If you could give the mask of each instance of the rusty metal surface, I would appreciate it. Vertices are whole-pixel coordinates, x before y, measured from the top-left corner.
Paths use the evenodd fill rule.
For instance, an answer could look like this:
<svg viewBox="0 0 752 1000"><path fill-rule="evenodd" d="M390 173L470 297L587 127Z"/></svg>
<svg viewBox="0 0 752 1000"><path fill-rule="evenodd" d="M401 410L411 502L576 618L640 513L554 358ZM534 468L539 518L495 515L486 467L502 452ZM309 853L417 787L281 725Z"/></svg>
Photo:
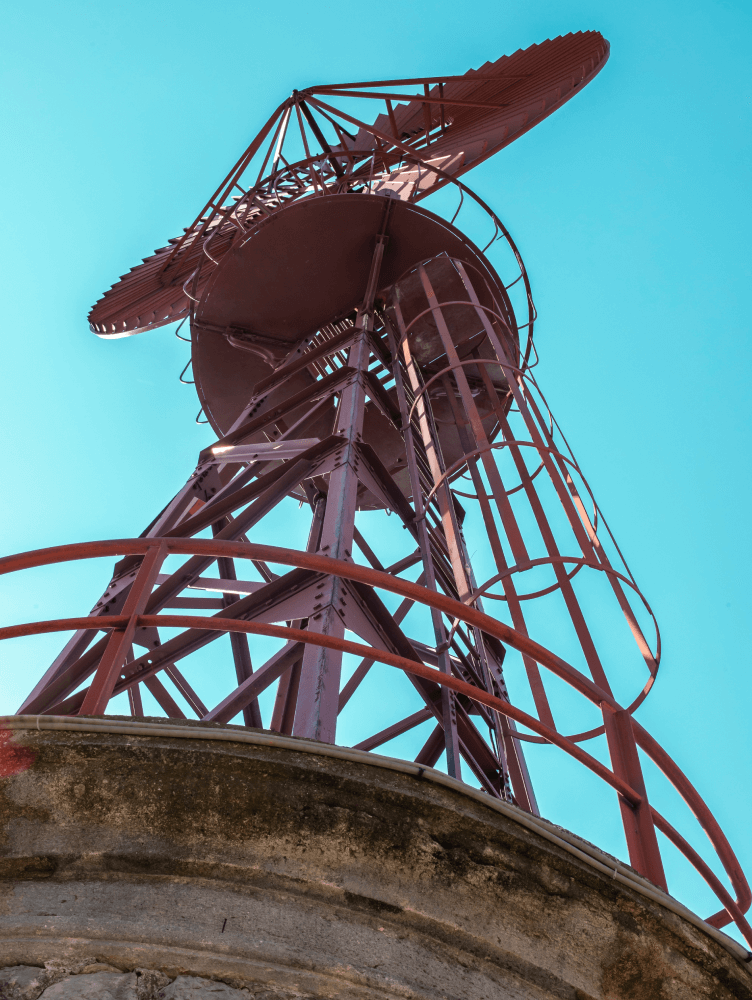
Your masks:
<svg viewBox="0 0 752 1000"><path fill-rule="evenodd" d="M229 252L214 272L195 312L194 327L234 338L239 344L278 365L305 336L312 337L325 323L342 321L360 306L371 266L374 244L389 209L388 236L381 262L377 297L417 263L443 254L460 259L482 274L484 305L491 306L496 298L507 304L502 282L482 254L465 236L437 216L422 209L374 195L339 194L297 201L263 222ZM507 322L511 322L511 310L507 309Z"/></svg>
<svg viewBox="0 0 752 1000"><path fill-rule="evenodd" d="M214 266L254 225L299 198L346 191L370 191L414 202L459 176L515 140L570 99L598 73L608 59L609 43L597 32L582 32L559 37L517 52L458 77L439 77L323 86L297 91L277 109L182 237L175 238L121 278L93 307L89 319L92 331L102 336L125 336L170 323L187 315L192 301L199 299ZM360 118L340 110L331 104L346 97L348 109L355 98L363 107ZM370 124L371 104L385 110Z"/></svg>
<svg viewBox="0 0 752 1000"><path fill-rule="evenodd" d="M329 743L339 742L346 716L350 744L369 750L420 732L416 763L434 767L441 759L449 774L534 814L538 809L524 744L559 748L615 790L631 864L659 887L666 884L656 829L667 837L708 883L724 907L709 920L717 927L734 920L745 935L750 889L713 816L677 767L632 717L655 683L661 655L658 625L537 382L533 330L536 314L525 266L501 219L457 177L563 103L602 66L609 48L600 35L586 32L537 46L464 77L310 88L280 106L184 237L105 298L93 326L101 335L124 335L190 313L192 377L217 440L200 454L194 472L139 540L72 546L0 560L0 573L72 558L120 554L112 579L89 617L1 629L0 637L76 630L18 711L31 714L102 715L121 694L135 717L143 716L147 694L167 717L248 724ZM649 801L638 747L676 785L710 837L737 898ZM413 204L442 184L454 186L462 206L474 201L490 225L489 244L479 249L453 224ZM305 553L260 544L279 516L296 517L309 535ZM352 93L386 102L386 114L369 126L321 101ZM216 672L209 706L199 654L228 632L232 674ZM387 565L378 531L368 530L360 512L392 515L399 556ZM389 715L377 724L366 696L376 682ZM419 98L400 108L400 88L423 85ZM403 687L386 680L379 664L402 670ZM284 156L294 126L301 156ZM271 654L253 636L277 640ZM581 697L562 697L562 682ZM273 690L273 707L258 699Z"/></svg>
<svg viewBox="0 0 752 1000"><path fill-rule="evenodd" d="M477 248L446 221L413 205L389 202L375 195L340 195L304 200L287 207L257 227L225 257L207 285L192 322L192 372L203 410L218 435L228 432L247 404L249 387L255 387L301 343L317 340L320 365L333 371L332 352L326 352L322 334L341 335L343 348L368 276L374 240L382 224L385 208L389 208L388 237L381 263L379 295L418 262L444 253L462 260L479 276L483 304L490 310L503 310L504 321L513 326L517 323L502 282ZM404 472L404 449L401 436L374 400L367 402L362 435L409 497L411 493ZM296 370L272 391L263 405L269 407L301 391L314 382L310 369ZM334 406L321 408L297 433L324 437L333 432ZM440 424L441 447L448 462L455 462L463 455L451 419ZM420 355L427 365L445 353L438 342L431 344L424 328L416 328L412 341L420 341ZM464 353L473 348L473 340L454 324ZM305 416L304 404L284 419L295 421ZM492 414L486 418L491 433L496 422ZM371 495L368 506L383 506ZM390 405L397 406L392 388ZM471 333L479 334L474 321Z"/></svg>
<svg viewBox="0 0 752 1000"><path fill-rule="evenodd" d="M368 712L356 746L375 748L433 718L435 727L415 761L433 766L444 752L448 773L461 778L465 767L486 792L537 812L523 742L539 742L565 752L616 790L632 866L663 888L666 884L656 830L666 835L715 891L724 908L709 919L718 927L733 919L745 934L750 892L730 848L704 803L667 755L631 717L654 682L660 660L659 635L651 646L635 608L647 607L520 350L514 314L506 301L481 302L479 268L444 253L415 263L396 279L383 269L390 216L384 199L377 227L369 226L370 267L359 275L364 296L352 319L328 340L294 339L267 338L282 345L275 372L255 381L256 390L229 432L203 453L193 476L142 541L86 545L3 560L0 571L111 551L126 554L93 617L5 629L0 638L76 628L78 632L19 711L48 714L103 714L113 696L129 693L132 715L142 714L141 685L153 695L169 717L184 717L176 692L199 720L228 722L238 715L274 730L336 743L338 718L375 663L392 665L409 676L425 707L415 713L395 703L395 721L383 731L370 733ZM713 841L736 893L735 901L705 862L648 800L637 747L646 752L683 794ZM593 608L578 590L585 573L596 573L622 615L648 679L637 671L625 708L613 694L613 657L588 624ZM418 585L395 575L412 562L407 555L385 574L375 550L355 527L356 510L374 503L395 510L423 568ZM237 683L213 708L204 704L177 665L225 632L232 633ZM295 490L312 512L308 553L291 552L239 539ZM525 602L558 596L581 648L579 669L531 637ZM565 733L545 672L564 681L599 710L602 723L585 732ZM377 403L407 458L397 481L378 459L378 439L369 440L364 414ZM476 581L462 528L475 504L497 571L483 583ZM503 669L510 650L523 661L536 714L523 710L507 689ZM176 616L169 609L190 607L192 586L225 595L212 618ZM409 638L401 623L416 604L430 610L435 639ZM246 636L276 637L283 645L255 670ZM325 437L302 436L323 401L335 418ZM238 588L234 562L252 559L264 581ZM243 295L251 267L229 271L224 296ZM580 744L605 734L611 763L608 768ZM271 720L260 714L258 696L273 683L278 691ZM190 556L178 570L158 573L167 553ZM310 376L310 385L297 392L288 387L287 370ZM390 615L377 589L403 597L399 610ZM363 658L345 683L341 657L346 653ZM485 614L485 600L500 602L508 623ZM329 371L318 366L343 347L348 353ZM355 544L376 569L353 563ZM212 525L214 542L190 537ZM373 369L393 394L384 402ZM184 629L172 639L158 639L164 628ZM203 574L215 560L220 576L213 581ZM469 479L467 490L454 489L460 475ZM453 447L461 456L448 464L445 452ZM296 567L279 576L268 565ZM540 569L549 572L548 585L540 587ZM296 263L305 283L306 257ZM291 426L282 421L303 411ZM367 642L346 639L348 630Z"/></svg>

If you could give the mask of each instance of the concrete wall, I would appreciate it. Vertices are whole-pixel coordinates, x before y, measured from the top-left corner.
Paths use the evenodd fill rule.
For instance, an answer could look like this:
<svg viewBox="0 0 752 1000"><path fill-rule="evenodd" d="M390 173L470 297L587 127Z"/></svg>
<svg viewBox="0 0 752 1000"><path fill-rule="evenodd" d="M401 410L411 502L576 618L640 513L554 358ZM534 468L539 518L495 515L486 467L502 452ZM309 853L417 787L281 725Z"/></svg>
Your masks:
<svg viewBox="0 0 752 1000"><path fill-rule="evenodd" d="M302 740L297 749L225 741L177 738L162 724L162 734L14 730L7 738L0 776L0 966L49 966L60 981L39 988L48 996L151 996L158 987L175 1000L198 996L188 977L214 981L217 1000L222 996L220 982L259 998L450 998L454 1000L539 1000L752 998L752 971L703 930L523 826L511 810L502 814L461 791L363 762L327 757ZM118 976L121 993L60 992L71 974L94 987L94 976ZM167 977L144 987L143 969L158 970Z"/></svg>

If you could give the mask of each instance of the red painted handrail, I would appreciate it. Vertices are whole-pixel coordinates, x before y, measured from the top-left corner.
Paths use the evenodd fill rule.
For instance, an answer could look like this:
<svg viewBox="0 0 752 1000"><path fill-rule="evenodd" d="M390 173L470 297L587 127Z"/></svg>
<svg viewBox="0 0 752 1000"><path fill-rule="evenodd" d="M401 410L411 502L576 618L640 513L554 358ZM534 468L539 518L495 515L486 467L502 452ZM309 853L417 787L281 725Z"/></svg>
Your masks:
<svg viewBox="0 0 752 1000"><path fill-rule="evenodd" d="M564 660L525 635L479 611L439 593L375 569L315 554L256 543L174 538L139 538L80 543L53 547L0 558L0 574L46 565L92 558L151 554L161 548L161 555L191 555L258 560L324 573L392 592L464 621L528 656L573 687L606 714L626 714L612 696ZM455 677L396 654L347 640L294 628L213 616L135 615L94 616L30 623L0 628L0 640L36 634L83 629L124 629L128 627L168 627L265 635L317 645L370 658L451 689L522 724L581 763L617 791L630 806L637 807L642 800L641 793L573 742L515 706ZM735 901L709 867L679 833L651 806L653 822L689 861L719 899L723 909L707 919L715 928L733 921L752 948L752 929L744 916L752 901L752 894L734 852L705 802L670 756L634 719L627 715L633 744L641 747L679 792L708 836L737 896Z"/></svg>

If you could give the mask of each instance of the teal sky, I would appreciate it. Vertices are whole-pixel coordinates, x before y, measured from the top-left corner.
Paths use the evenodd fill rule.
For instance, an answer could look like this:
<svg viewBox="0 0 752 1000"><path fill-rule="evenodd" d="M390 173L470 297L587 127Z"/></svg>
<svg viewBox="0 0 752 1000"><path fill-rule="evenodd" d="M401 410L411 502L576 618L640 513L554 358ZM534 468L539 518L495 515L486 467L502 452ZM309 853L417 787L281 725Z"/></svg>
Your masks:
<svg viewBox="0 0 752 1000"><path fill-rule="evenodd" d="M462 72L518 48L573 30L600 29L612 44L610 62L591 85L544 123L465 178L506 222L525 259L538 309L539 380L661 625L665 655L657 684L638 717L684 769L715 812L748 873L752 875L752 740L750 463L750 179L752 6L747 2L682 0L458 3L384 0L376 6L132 0L128 4L26 1L3 9L1 34L4 230L0 253L3 280L0 403L5 444L0 550L5 553L88 539L138 535L185 480L209 434L193 422L200 404L177 377L189 356L170 328L108 343L88 333L88 308L117 277L188 224L263 121L294 87L347 80ZM2 623L86 613L106 582L107 569L82 566L0 579ZM57 639L8 642L0 651L0 712L12 712L57 650ZM611 820L578 826L586 786L569 767L543 781L544 814L620 854ZM674 893L705 915L715 907L707 892L671 861ZM667 790L656 804L684 830L684 814Z"/></svg>

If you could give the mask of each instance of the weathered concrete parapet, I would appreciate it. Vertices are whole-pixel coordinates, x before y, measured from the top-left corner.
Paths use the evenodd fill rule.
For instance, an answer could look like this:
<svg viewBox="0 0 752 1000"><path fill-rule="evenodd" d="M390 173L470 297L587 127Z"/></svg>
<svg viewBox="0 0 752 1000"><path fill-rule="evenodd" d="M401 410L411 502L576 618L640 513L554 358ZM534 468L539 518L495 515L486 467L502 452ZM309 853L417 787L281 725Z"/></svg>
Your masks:
<svg viewBox="0 0 752 1000"><path fill-rule="evenodd" d="M485 797L408 772L415 766L378 766L379 758L331 756L331 747L234 728L195 729L196 738L186 738L162 719L158 725L105 720L121 732L102 732L103 720L91 720L92 731L15 729L6 742L0 772L0 966L41 966L45 963L105 963L113 971L158 970L171 980L174 1000L195 995L175 977L202 977L261 998L329 997L340 1000L398 998L619 1000L752 999L752 970L701 928L647 895L609 873L610 858L582 844L582 854L557 839L563 832L545 823L526 825L527 817L512 808L493 808ZM89 720L70 720L62 725L87 726Z"/></svg>
<svg viewBox="0 0 752 1000"><path fill-rule="evenodd" d="M158 971L139 969L128 973L102 963L86 964L80 962L67 965L59 962L50 962L45 968L22 966L0 969L0 999L5 1000L101 1000L250 1000L253 995L247 988L237 989L218 981L192 976L178 976L173 980Z"/></svg>

